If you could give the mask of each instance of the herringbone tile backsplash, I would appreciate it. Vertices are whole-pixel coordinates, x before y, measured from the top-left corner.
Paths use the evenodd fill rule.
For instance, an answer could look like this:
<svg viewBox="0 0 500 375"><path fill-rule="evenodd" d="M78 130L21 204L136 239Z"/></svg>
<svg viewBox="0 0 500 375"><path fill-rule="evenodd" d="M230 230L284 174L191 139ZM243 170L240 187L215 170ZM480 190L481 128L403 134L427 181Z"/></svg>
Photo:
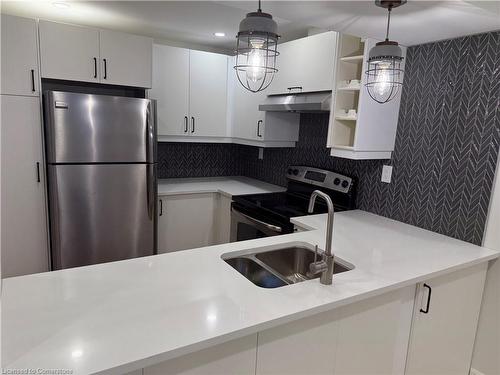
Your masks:
<svg viewBox="0 0 500 375"><path fill-rule="evenodd" d="M362 209L476 244L481 244L500 142L500 31L410 47L407 55L406 70L395 150L391 161L354 161L331 157L325 146L329 116L306 114L301 116L300 138L297 147L288 149L264 149L264 160L258 160L258 149L254 147L225 144L202 144L160 143L158 151L160 178L179 177L244 175L281 185L287 184L283 174L289 165L306 165L338 171L359 178L357 206ZM394 165L391 185L380 182L382 164Z"/></svg>

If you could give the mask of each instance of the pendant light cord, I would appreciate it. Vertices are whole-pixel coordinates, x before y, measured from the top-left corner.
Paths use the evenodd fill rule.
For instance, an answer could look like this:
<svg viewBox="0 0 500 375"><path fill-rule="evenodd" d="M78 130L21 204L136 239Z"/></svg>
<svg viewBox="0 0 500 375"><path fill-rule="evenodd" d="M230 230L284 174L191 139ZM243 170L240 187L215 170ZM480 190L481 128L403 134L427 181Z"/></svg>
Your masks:
<svg viewBox="0 0 500 375"><path fill-rule="evenodd" d="M390 20L392 8L392 6L389 6L388 9L388 17L387 22L386 37L385 41L389 41L389 36ZM260 0L259 0L259 4L260 4Z"/></svg>

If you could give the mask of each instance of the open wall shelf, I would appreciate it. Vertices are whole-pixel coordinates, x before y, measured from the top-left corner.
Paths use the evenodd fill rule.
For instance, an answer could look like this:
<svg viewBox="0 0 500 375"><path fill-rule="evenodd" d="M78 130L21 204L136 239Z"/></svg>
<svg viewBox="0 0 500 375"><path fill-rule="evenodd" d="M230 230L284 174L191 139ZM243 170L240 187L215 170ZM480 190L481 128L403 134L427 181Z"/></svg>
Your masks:
<svg viewBox="0 0 500 375"><path fill-rule="evenodd" d="M360 55L348 56L340 57L340 61L345 62L354 63L358 63L363 61L363 54L358 54Z"/></svg>
<svg viewBox="0 0 500 375"><path fill-rule="evenodd" d="M332 156L354 159L389 159L394 146L400 98L399 96L389 103L381 104L377 103L370 98L366 91L364 73L367 68L367 58L369 51L378 41L373 39L364 39L350 35L342 34L339 39L338 46L338 58L336 64L336 73L335 77L336 87L331 113L327 146L331 148ZM350 110L355 110L356 115L345 115ZM359 84L350 84L350 80L359 80ZM407 49L402 47L404 55Z"/></svg>

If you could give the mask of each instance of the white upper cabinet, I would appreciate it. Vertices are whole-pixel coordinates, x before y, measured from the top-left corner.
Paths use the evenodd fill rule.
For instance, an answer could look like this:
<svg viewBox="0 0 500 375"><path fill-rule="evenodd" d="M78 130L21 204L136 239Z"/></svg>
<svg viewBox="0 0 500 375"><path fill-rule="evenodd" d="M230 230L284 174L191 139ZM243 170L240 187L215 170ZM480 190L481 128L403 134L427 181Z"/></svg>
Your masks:
<svg viewBox="0 0 500 375"><path fill-rule="evenodd" d="M187 136L189 131L189 50L186 49L155 44L153 48L153 77L152 88L149 93L150 98L156 99L157 113L158 135L162 136L166 135L175 136Z"/></svg>
<svg viewBox="0 0 500 375"><path fill-rule="evenodd" d="M153 82L150 97L157 100L158 135L160 140L173 140L188 141L195 137L206 140L223 138L228 137L227 120L227 65L228 57L225 55L160 45L155 45L153 56Z"/></svg>
<svg viewBox="0 0 500 375"><path fill-rule="evenodd" d="M90 82L99 82L99 30L91 28L57 23L42 20L39 22L40 44L41 68L41 77L46 78Z"/></svg>
<svg viewBox="0 0 500 375"><path fill-rule="evenodd" d="M100 30L101 82L110 84L139 87L150 88L152 81L152 40L151 38L107 30Z"/></svg>
<svg viewBox="0 0 500 375"><path fill-rule="evenodd" d="M219 54L190 50L190 88L189 92L190 102L190 131L192 135L207 137L223 137L227 135L226 109L227 103L227 56Z"/></svg>
<svg viewBox="0 0 500 375"><path fill-rule="evenodd" d="M1 15L1 94L32 96L38 96L39 92L38 81L37 46L37 41L36 24L35 20L5 15Z"/></svg>
<svg viewBox="0 0 500 375"><path fill-rule="evenodd" d="M42 20L39 24L41 65L41 74L43 78L47 78L89 82L97 82L117 85L150 88L151 84L152 56L152 39L123 33L51 22Z"/></svg>
<svg viewBox="0 0 500 375"><path fill-rule="evenodd" d="M277 66L278 70L270 87L269 94L275 94L333 90L334 80L337 39L338 32L331 31L310 36L281 44L277 45L279 54L277 62Z"/></svg>
<svg viewBox="0 0 500 375"><path fill-rule="evenodd" d="M237 79L233 79L232 102L231 118L232 132L232 137L245 140L259 140L259 135L262 135L261 129L264 120L265 112L259 111L258 108L259 104L263 103L267 94L266 90L257 93L253 93L244 88ZM228 73L234 75L235 73L233 69Z"/></svg>
<svg viewBox="0 0 500 375"><path fill-rule="evenodd" d="M231 66L228 71L229 101L229 117L232 141L236 143L251 145L262 147L294 147L299 135L299 130L300 114L296 113L278 112L269 112L259 111L259 105L264 102L268 93L269 89L255 93L249 91L243 87L235 76L235 73ZM231 64L234 65L234 59L230 59Z"/></svg>

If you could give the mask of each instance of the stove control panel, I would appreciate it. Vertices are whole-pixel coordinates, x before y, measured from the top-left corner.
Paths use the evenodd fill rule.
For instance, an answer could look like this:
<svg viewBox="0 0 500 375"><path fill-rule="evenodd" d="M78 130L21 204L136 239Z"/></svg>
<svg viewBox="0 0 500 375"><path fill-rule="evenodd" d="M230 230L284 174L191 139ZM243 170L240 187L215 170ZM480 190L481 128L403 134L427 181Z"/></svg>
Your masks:
<svg viewBox="0 0 500 375"><path fill-rule="evenodd" d="M310 167L300 166L290 166L287 170L286 176L289 179L334 190L344 193L348 193L353 183L352 178L330 171Z"/></svg>

